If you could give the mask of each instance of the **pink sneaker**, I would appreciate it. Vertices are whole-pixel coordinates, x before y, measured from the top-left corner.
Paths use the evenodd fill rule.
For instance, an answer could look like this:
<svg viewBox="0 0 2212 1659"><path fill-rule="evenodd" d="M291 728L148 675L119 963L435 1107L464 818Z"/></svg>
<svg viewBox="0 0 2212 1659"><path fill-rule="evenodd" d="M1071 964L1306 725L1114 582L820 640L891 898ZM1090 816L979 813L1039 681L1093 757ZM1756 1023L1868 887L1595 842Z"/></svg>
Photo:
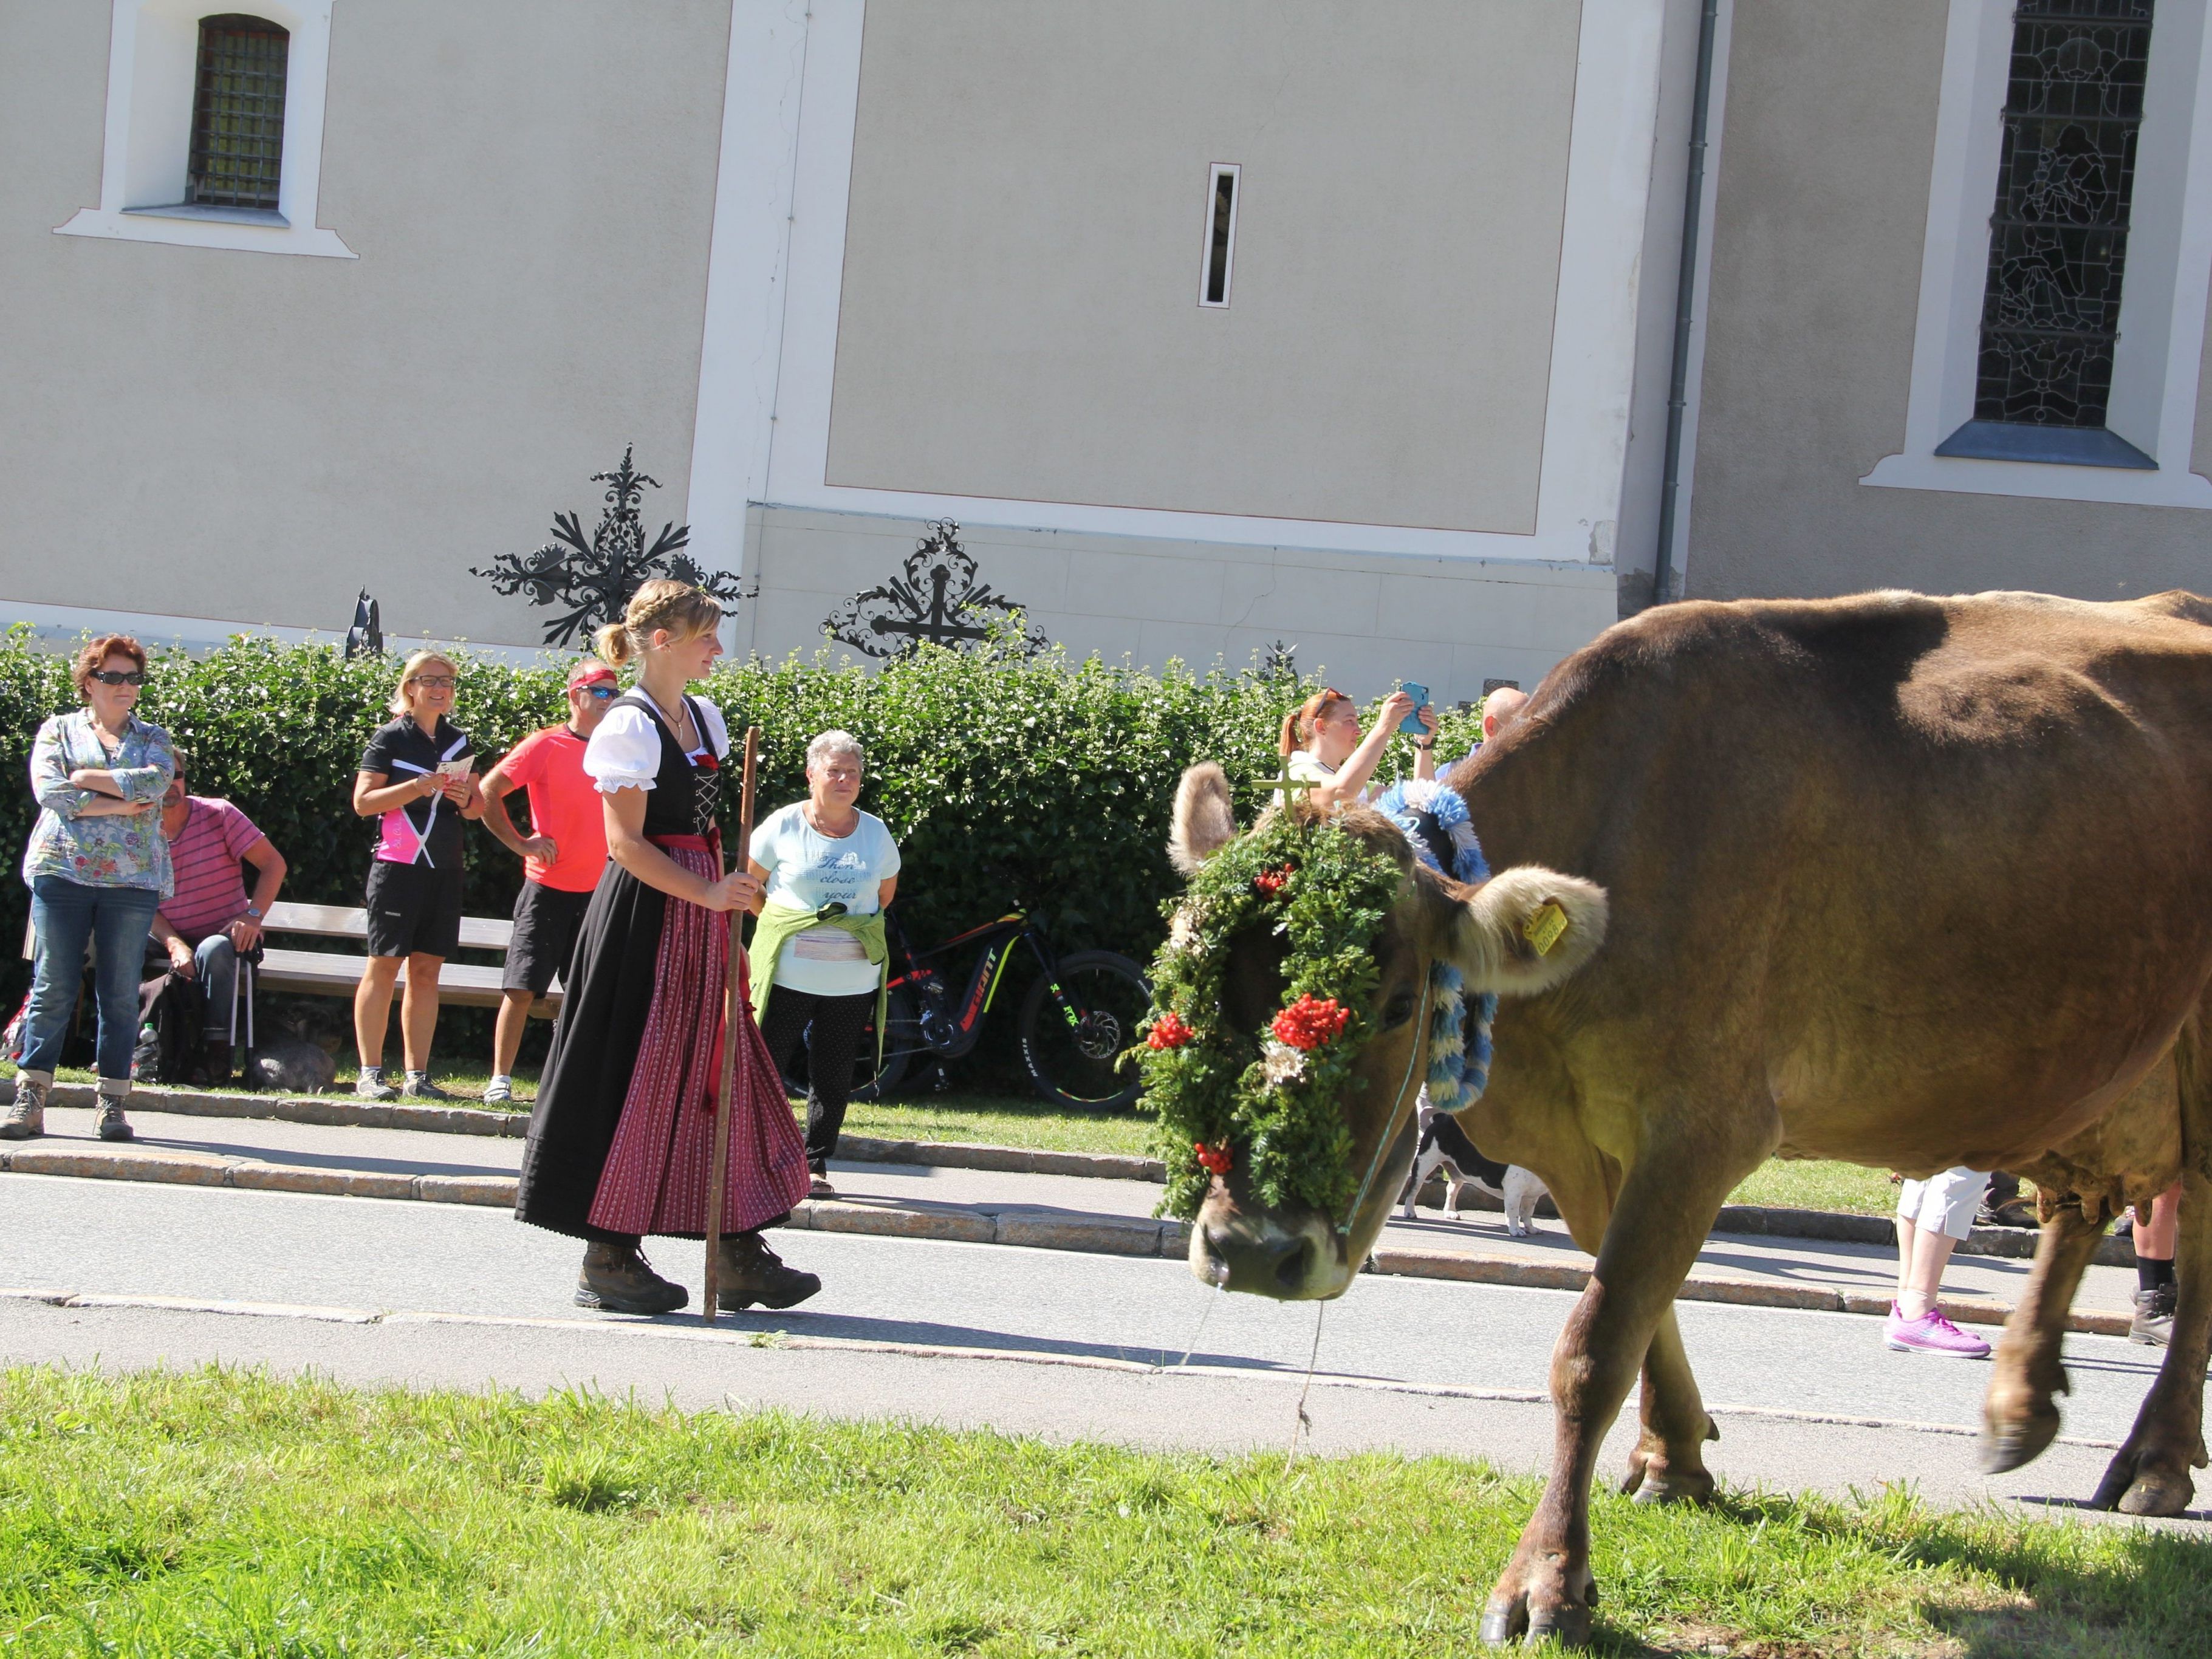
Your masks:
<svg viewBox="0 0 2212 1659"><path fill-rule="evenodd" d="M1893 1300L1886 1323L1885 1345L1892 1350L1966 1358L1986 1358L1991 1352L1990 1344L1960 1328L1938 1311L1932 1311L1918 1318L1908 1320L1902 1314L1900 1307Z"/></svg>

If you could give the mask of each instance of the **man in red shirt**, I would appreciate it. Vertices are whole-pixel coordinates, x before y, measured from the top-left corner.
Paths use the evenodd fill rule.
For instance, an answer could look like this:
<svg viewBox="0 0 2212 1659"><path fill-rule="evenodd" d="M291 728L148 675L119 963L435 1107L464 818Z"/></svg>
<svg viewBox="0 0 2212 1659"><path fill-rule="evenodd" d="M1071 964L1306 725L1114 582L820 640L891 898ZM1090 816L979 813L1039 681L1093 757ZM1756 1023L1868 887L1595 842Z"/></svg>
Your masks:
<svg viewBox="0 0 2212 1659"><path fill-rule="evenodd" d="M512 1073L531 1005L568 965L583 915L608 858L601 799L581 765L587 740L620 689L615 670L594 658L577 663L568 679L568 724L544 728L525 738L483 778L483 823L501 842L526 860L526 878L515 905L495 1029L495 1071L483 1097L489 1104L512 1101ZM526 838L516 830L503 800L517 787L526 789L532 831Z"/></svg>

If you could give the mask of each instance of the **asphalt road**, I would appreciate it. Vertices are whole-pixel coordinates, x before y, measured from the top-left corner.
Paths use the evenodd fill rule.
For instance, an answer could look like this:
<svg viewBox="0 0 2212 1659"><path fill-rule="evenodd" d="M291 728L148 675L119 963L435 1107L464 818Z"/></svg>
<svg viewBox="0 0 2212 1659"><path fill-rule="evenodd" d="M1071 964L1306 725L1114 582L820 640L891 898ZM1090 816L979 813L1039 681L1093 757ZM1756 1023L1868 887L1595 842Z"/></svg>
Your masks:
<svg viewBox="0 0 2212 1659"><path fill-rule="evenodd" d="M0 1358L125 1366L215 1358L326 1370L351 1381L547 1388L581 1383L708 1407L729 1400L849 1414L894 1414L1050 1435L1223 1449L1286 1445L1316 1331L1316 1310L1208 1291L1177 1263L850 1235L793 1233L777 1240L787 1260L822 1273L825 1290L801 1310L725 1319L710 1335L695 1317L626 1322L584 1314L569 1304L579 1248L493 1209L0 1175L0 1287L319 1309L337 1316L241 1316L152 1307L66 1308L0 1297ZM2065 1505L2087 1495L2141 1400L2157 1355L2113 1339L2071 1336L2064 1443L2025 1472L1985 1482L1974 1462L1985 1365L1888 1353L1874 1318L1685 1303L1680 1312L1693 1362L1724 1435L1711 1465L1740 1483L1839 1491L1905 1479L1944 1502L1992 1498ZM1551 1347L1573 1298L1562 1292L1370 1277L1321 1316L1312 1443L1322 1451L1376 1445L1484 1455L1508 1468L1541 1468L1551 1440L1543 1391ZM697 1290L696 1247L662 1241L657 1265ZM1170 1368L1195 1344L1188 1370Z"/></svg>

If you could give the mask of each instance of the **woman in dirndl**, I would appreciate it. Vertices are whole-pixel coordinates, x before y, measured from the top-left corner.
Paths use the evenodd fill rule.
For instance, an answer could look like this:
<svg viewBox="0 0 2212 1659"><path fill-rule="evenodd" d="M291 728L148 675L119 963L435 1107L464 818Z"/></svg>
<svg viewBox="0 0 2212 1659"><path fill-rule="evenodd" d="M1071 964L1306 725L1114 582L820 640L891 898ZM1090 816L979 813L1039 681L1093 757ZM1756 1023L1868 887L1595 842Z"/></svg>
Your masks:
<svg viewBox="0 0 2212 1659"><path fill-rule="evenodd" d="M658 580L641 586L622 621L599 631L598 653L613 666L638 662L637 684L613 703L589 740L582 767L603 797L611 856L582 921L526 1146L516 1208L519 1219L586 1241L576 1304L618 1313L661 1314L684 1307L689 1292L655 1273L639 1249L646 1234L702 1240L721 1056L726 961L736 911L758 907L762 888L738 853L727 874L714 813L729 738L719 708L686 690L720 656L720 605L689 584ZM818 1277L785 1266L762 1238L809 1190L805 1146L742 991L728 1016L739 1022L719 1275L720 1310L791 1307L819 1290Z"/></svg>

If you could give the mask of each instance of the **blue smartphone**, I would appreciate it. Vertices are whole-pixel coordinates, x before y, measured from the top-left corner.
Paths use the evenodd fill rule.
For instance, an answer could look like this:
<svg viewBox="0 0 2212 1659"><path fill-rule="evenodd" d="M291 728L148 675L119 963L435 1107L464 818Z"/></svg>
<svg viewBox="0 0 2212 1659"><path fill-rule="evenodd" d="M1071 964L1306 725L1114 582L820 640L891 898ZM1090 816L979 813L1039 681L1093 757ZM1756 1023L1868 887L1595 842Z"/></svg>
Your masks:
<svg viewBox="0 0 2212 1659"><path fill-rule="evenodd" d="M1401 732L1416 735L1425 735L1426 729L1419 719L1419 709L1428 704L1430 698L1429 688L1416 683L1404 682L1400 688L1414 700L1415 710L1403 718L1398 729Z"/></svg>

